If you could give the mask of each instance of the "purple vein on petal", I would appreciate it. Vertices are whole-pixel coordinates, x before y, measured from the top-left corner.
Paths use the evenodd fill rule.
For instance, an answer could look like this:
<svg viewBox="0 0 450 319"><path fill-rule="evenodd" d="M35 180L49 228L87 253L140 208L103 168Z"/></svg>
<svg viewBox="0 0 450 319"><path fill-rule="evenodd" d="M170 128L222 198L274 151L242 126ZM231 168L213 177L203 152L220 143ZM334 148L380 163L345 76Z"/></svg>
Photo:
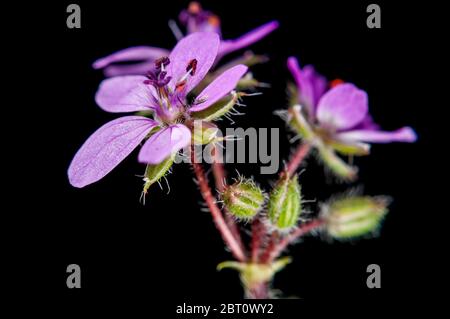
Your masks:
<svg viewBox="0 0 450 319"><path fill-rule="evenodd" d="M76 187L83 187L97 181L102 178L107 174L135 149L146 136L151 129L157 125L155 121L141 116L125 116L107 123L101 127L88 138L75 155L68 170L69 182Z"/></svg>

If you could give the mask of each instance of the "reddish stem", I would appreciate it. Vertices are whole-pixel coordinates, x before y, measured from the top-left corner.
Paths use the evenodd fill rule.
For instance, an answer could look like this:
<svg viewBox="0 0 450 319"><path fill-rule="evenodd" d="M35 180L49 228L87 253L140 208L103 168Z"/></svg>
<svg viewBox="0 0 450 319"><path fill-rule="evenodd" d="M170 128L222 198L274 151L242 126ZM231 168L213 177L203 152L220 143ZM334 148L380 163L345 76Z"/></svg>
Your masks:
<svg viewBox="0 0 450 319"><path fill-rule="evenodd" d="M279 233L276 231L274 231L269 238L269 240L267 246L262 255L260 259L262 263L268 263L271 255L272 251L276 249L277 243L278 245Z"/></svg>
<svg viewBox="0 0 450 319"><path fill-rule="evenodd" d="M193 148L191 151L191 163L199 185L201 194L207 205L212 216L213 220L223 239L225 243L228 247L233 255L236 259L242 262L246 262L246 257L244 252L242 248L237 241L230 230L223 217L222 213L216 203L215 197L213 196L204 172L203 168L200 163L197 163L195 157L195 151Z"/></svg>
<svg viewBox="0 0 450 319"><path fill-rule="evenodd" d="M260 251L262 243L263 236L265 235L265 228L266 228L259 218L257 218L253 221L252 226L252 230L251 251L251 260L254 264L255 263L259 262Z"/></svg>
<svg viewBox="0 0 450 319"><path fill-rule="evenodd" d="M305 144L300 144L297 148L295 152L292 156L286 167L286 173L290 176L292 176L296 171L302 162L309 152L312 146L308 143L303 143Z"/></svg>
<svg viewBox="0 0 450 319"><path fill-rule="evenodd" d="M245 294L247 298L252 299L268 299L270 298L269 287L269 283L265 282L263 282L258 284L251 287L246 288L246 292Z"/></svg>
<svg viewBox="0 0 450 319"><path fill-rule="evenodd" d="M324 221L320 219L316 219L298 227L295 231L290 234L282 239L273 249L265 251L268 255L267 258L267 262L270 263L280 255L287 247L290 244L302 236L322 226Z"/></svg>

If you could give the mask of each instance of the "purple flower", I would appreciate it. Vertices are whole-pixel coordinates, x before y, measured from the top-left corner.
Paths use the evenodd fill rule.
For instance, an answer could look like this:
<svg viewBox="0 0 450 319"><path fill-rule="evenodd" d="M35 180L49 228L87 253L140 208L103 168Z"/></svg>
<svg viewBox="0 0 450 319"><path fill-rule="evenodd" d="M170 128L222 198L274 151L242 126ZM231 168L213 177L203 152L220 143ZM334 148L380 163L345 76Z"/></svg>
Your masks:
<svg viewBox="0 0 450 319"><path fill-rule="evenodd" d="M298 102L305 110L308 121L316 135L323 137L324 140L351 145L357 143L379 143L402 142L412 142L416 141L417 137L414 131L409 127L404 127L391 132L383 131L374 123L368 111L368 97L366 92L349 83L339 84L333 87L327 91L328 85L326 79L322 76L315 72L314 68L308 65L300 69L298 62L293 56L288 59L288 67L294 77L298 90Z"/></svg>
<svg viewBox="0 0 450 319"><path fill-rule="evenodd" d="M157 58L168 55L169 51L165 49L161 48L146 46L137 46L124 49L102 58L98 59L93 64L93 69L104 69L105 76L109 77L121 75L145 74ZM216 32L221 38L220 20L217 16L210 12L202 9L199 3L193 1L187 9L182 11L179 17L180 21L186 28L188 34L195 32ZM263 38L273 31L278 28L278 21L271 21L247 33L236 39L230 40L221 40L217 56L215 62L227 54L249 46ZM129 65L118 64L116 63L135 62Z"/></svg>
<svg viewBox="0 0 450 319"><path fill-rule="evenodd" d="M107 79L102 82L96 95L96 102L103 109L110 112L131 112L147 110L152 112L154 120L141 116L125 116L108 123L92 134L76 154L68 170L69 182L76 187L82 187L97 181L105 176L137 147L142 141L148 137L141 149L138 158L140 163L157 164L191 143L191 130L189 126L190 113L204 110L232 91L241 77L247 72L247 66L237 65L224 72L210 84L190 103L186 98L188 93L199 84L214 63L219 49L220 39L216 33L208 32L198 32L190 35L179 41L169 56L157 59L146 76L121 76Z"/></svg>

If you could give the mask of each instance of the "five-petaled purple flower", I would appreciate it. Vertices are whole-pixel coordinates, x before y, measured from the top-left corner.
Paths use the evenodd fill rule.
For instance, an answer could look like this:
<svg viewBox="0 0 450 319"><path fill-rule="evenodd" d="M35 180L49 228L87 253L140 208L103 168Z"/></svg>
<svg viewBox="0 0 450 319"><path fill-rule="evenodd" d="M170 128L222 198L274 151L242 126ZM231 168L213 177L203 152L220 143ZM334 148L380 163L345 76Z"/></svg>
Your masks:
<svg viewBox="0 0 450 319"><path fill-rule="evenodd" d="M316 135L321 136L324 140L341 145L358 145L368 150L369 145L364 143L414 142L417 138L415 132L409 127L404 127L394 131L389 132L380 130L379 126L373 122L372 118L368 112L368 97L366 92L349 83L338 84L327 91L328 84L325 78L316 72L312 66L308 65L301 69L296 58L290 57L287 63L288 67L292 74L298 88L298 102L301 106L308 123L314 131Z"/></svg>
<svg viewBox="0 0 450 319"><path fill-rule="evenodd" d="M147 46L135 46L118 51L95 61L92 66L96 69L104 69L104 73L107 77L122 75L145 74L157 58L168 55L169 51L162 48ZM203 10L198 2L192 2L187 9L182 11L179 18L181 23L185 26L188 34L195 32L215 32L221 37L220 21L218 17L209 11ZM215 63L224 56L230 53L246 47L260 40L276 29L279 25L277 21L271 21L247 33L236 39L230 40L221 39L220 45ZM126 65L117 63L134 62L136 63Z"/></svg>
<svg viewBox="0 0 450 319"><path fill-rule="evenodd" d="M154 120L141 116L125 116L109 122L92 134L76 154L68 170L69 182L76 187L82 187L97 181L105 176L138 146L147 136L148 138L141 149L138 158L139 162L150 164L157 164L191 143L191 131L186 125L190 118L190 112L203 111L232 91L241 77L246 73L247 67L243 65L234 66L220 75L211 83L190 103L186 98L187 94L201 82L215 61L220 45L219 35L212 32L196 32L179 41L169 56L157 59L147 76L136 75L132 76L120 76L103 80L96 95L96 101L101 108L109 112L130 112L148 110L152 111Z"/></svg>

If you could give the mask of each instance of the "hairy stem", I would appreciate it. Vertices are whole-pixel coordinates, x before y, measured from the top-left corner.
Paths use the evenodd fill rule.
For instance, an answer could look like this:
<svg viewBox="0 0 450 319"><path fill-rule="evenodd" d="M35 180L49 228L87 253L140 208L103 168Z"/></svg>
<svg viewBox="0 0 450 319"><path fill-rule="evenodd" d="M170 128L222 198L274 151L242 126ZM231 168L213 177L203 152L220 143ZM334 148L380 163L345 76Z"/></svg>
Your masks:
<svg viewBox="0 0 450 319"><path fill-rule="evenodd" d="M288 176L292 176L296 172L298 168L301 164L304 159L308 154L312 146L308 143L304 143L299 145L294 153L291 157L286 167L286 172Z"/></svg>
<svg viewBox="0 0 450 319"><path fill-rule="evenodd" d="M299 238L322 226L324 221L320 219L316 219L309 222L300 226L293 232L279 241L280 242L271 249L266 251L267 255L267 262L270 263L274 261L287 247L287 246L295 241Z"/></svg>
<svg viewBox="0 0 450 319"><path fill-rule="evenodd" d="M269 240L265 250L264 251L260 259L262 263L269 263L271 260L271 255L274 250L275 250L279 240L279 233L276 231L274 231L269 238Z"/></svg>
<svg viewBox="0 0 450 319"><path fill-rule="evenodd" d="M265 233L266 228L259 218L257 218L253 221L252 226L251 248L251 261L254 263L260 262L259 261L262 243Z"/></svg>
<svg viewBox="0 0 450 319"><path fill-rule="evenodd" d="M234 257L238 260L242 262L246 261L246 256L242 248L236 239L233 235L223 217L222 213L216 203L216 199L212 193L206 177L205 173L201 164L196 161L194 148L192 148L191 153L191 163L193 167L194 172L197 179L201 194L207 205L212 216L213 220L223 239L225 243L230 250Z"/></svg>

